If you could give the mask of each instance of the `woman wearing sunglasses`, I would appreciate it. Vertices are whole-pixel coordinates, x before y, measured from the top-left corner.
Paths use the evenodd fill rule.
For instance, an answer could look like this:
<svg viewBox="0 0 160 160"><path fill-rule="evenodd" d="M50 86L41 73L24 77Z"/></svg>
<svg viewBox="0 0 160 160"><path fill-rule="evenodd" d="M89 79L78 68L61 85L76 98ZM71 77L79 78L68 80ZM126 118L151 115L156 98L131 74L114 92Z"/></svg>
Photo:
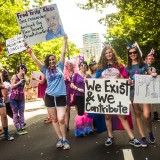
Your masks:
<svg viewBox="0 0 160 160"><path fill-rule="evenodd" d="M18 66L17 71L18 73L13 75L11 79L11 87L12 89L10 97L10 103L13 113L13 122L16 129L16 134L20 135L28 133L25 129L24 127L25 125L25 119L24 115L25 105L25 93L24 89L25 83L28 84L29 84L29 81L27 77L26 78L27 69L25 65L23 64L22 64Z"/></svg>
<svg viewBox="0 0 160 160"><path fill-rule="evenodd" d="M147 64L144 62L138 49L136 46L132 46L132 47L128 49L128 63L126 68L129 78L129 82L131 86L130 89L130 98L133 108L135 116L136 123L138 128L138 130L142 138L141 139L141 143L142 147L147 147L147 143L146 138L143 127L143 125L141 117L141 112L142 114L139 104L137 104L133 102L134 98L134 93L135 89L134 86L135 74L142 74L142 75L146 73L153 76L153 77L158 75L156 73L152 73ZM150 116L150 106L151 105L143 103L145 104L142 104L143 112L143 114L146 124L149 134L149 139L151 143L155 143L155 138L152 132L152 126Z"/></svg>

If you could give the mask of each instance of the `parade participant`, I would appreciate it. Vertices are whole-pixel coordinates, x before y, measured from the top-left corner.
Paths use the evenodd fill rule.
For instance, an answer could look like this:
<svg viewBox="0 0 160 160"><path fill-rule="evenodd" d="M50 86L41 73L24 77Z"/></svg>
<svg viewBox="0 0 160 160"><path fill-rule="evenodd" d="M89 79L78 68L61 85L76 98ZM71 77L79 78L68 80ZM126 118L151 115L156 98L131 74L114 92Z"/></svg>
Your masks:
<svg viewBox="0 0 160 160"><path fill-rule="evenodd" d="M8 116L13 119L13 114L10 104L10 100L11 88L11 84L9 78L8 72L5 68L3 71L2 69L2 73L3 83L5 87L3 90L4 95L3 96L6 107L6 111Z"/></svg>
<svg viewBox="0 0 160 160"><path fill-rule="evenodd" d="M68 141L66 138L66 127L65 123L66 103L66 88L64 80L63 71L65 58L65 54L67 41L67 37L65 36L62 50L59 62L57 65L57 60L55 55L51 54L47 55L44 61L44 64L37 59L37 58L30 48L29 48L26 43L25 45L28 49L28 53L45 76L47 81L47 85L45 99L45 105L52 119L52 123L55 131L58 138L56 146L58 148L63 147L63 149L70 149L70 146Z"/></svg>
<svg viewBox="0 0 160 160"><path fill-rule="evenodd" d="M73 98L74 91L71 87L71 81L74 74L77 73L78 69L78 67L77 63L73 60L68 60L65 62L64 69L64 78L66 86L67 96L67 108L65 117L65 121L67 129L68 132L69 128L70 114L71 105L72 106L74 106L75 105L72 98Z"/></svg>
<svg viewBox="0 0 160 160"><path fill-rule="evenodd" d="M26 134L28 133L24 127L25 125L25 119L24 115L25 105L25 89L24 91L25 84L29 84L29 81L27 77L26 78L27 69L25 65L23 64L22 64L17 67L17 74L14 74L11 79L11 89L12 87L10 98L10 103L13 113L13 122L16 129L16 134L21 135Z"/></svg>
<svg viewBox="0 0 160 160"><path fill-rule="evenodd" d="M88 68L87 62L85 61L83 61L79 63L79 69L78 73L74 74L73 78L72 79L71 86L75 91L75 102L77 113L76 117L75 118L75 136L82 136L90 134L93 132L93 128L92 127L93 123L91 118L88 118L88 116L85 112L84 110L85 104L84 105L85 99L85 82L86 78L91 78L91 76L87 74Z"/></svg>
<svg viewBox="0 0 160 160"><path fill-rule="evenodd" d="M91 61L89 64L89 68L91 73L90 76L93 78L95 78L96 73L97 69L97 63L95 61Z"/></svg>
<svg viewBox="0 0 160 160"><path fill-rule="evenodd" d="M5 141L6 140L11 141L15 139L13 137L9 135L8 130L8 121L6 111L6 107L4 102L3 101L3 94L4 96L3 91L4 87L5 89L3 82L2 74L0 72L0 110L1 122L4 134Z"/></svg>
<svg viewBox="0 0 160 160"><path fill-rule="evenodd" d="M89 75L93 78L95 78L96 73L97 69L97 65L96 61L93 61L93 60L89 63L89 67L91 74ZM97 130L96 125L96 122L94 118L93 121L93 129L96 133Z"/></svg>
<svg viewBox="0 0 160 160"><path fill-rule="evenodd" d="M154 49L152 48L150 52L145 59L145 62L148 64L149 68L152 72L152 73L156 73L156 69L157 68L153 67L153 63L155 62L154 53ZM159 115L157 110L157 106L160 104L151 104L151 112L153 112L153 120L155 120L160 121Z"/></svg>
<svg viewBox="0 0 160 160"><path fill-rule="evenodd" d="M45 93L47 86L47 82L45 77L42 73L42 76L41 74L39 78L32 77L32 80L36 80L38 83L38 96L36 97L41 98L42 98L44 102ZM48 117L44 119L44 123L47 124L52 123L52 119L50 115L49 114L48 110L47 109L48 115Z"/></svg>
<svg viewBox="0 0 160 160"><path fill-rule="evenodd" d="M141 136L142 137L141 142L142 147L147 147L147 143L146 138L144 132L143 125L141 117L141 110L139 106L139 104L134 103L134 86L135 74L142 74L142 75L146 73L153 76L157 76L157 74L156 73L152 73L147 64L145 63L144 62L141 56L139 49L134 45L132 45L128 50L128 63L126 68L129 78L129 83L131 84L130 91L130 98L133 108L135 115L136 122L138 129L139 132ZM152 126L150 116L150 106L151 105L143 103L145 104L142 104L143 112L143 114L146 124L149 134L149 139L151 143L155 143L155 138L152 132Z"/></svg>
<svg viewBox="0 0 160 160"><path fill-rule="evenodd" d="M121 62L115 51L110 45L104 47L101 54L100 59L98 63L98 69L96 73L96 78L111 79L123 78L127 78L125 68ZM135 138L130 128L127 118L127 116L123 115L117 115L127 133L130 138L129 143L134 146L136 147L140 147L141 145L139 141ZM106 141L105 140L105 145L108 146L112 145L112 144L114 140L112 128L112 126L116 125L114 123L112 124L111 118L112 120L112 115L108 114L105 114L105 120L108 133L108 137Z"/></svg>

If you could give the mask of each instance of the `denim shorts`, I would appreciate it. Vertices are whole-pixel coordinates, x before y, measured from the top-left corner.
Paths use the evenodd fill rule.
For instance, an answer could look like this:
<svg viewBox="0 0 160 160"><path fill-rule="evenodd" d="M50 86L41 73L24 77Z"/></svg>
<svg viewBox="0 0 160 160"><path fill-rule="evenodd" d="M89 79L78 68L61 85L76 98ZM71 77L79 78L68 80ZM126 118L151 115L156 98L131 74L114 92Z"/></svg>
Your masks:
<svg viewBox="0 0 160 160"><path fill-rule="evenodd" d="M66 106L66 96L65 95L54 97L56 96L52 96L47 94L45 96L45 106L49 108L58 107L62 107Z"/></svg>

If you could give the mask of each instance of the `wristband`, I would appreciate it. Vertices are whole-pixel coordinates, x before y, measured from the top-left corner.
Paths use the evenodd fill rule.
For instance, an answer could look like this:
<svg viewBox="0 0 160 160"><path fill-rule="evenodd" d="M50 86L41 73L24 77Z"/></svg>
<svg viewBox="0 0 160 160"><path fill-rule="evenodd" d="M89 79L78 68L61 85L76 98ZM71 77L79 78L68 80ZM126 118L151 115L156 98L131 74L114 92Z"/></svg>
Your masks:
<svg viewBox="0 0 160 160"><path fill-rule="evenodd" d="M32 49L29 49L28 52L31 56L32 53Z"/></svg>

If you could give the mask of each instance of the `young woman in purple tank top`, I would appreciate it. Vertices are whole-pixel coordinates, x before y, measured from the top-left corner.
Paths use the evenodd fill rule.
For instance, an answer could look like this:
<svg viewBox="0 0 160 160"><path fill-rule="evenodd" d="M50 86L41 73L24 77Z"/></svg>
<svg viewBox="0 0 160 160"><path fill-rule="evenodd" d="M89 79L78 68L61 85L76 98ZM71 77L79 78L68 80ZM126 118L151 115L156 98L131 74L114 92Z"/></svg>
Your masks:
<svg viewBox="0 0 160 160"><path fill-rule="evenodd" d="M24 64L20 64L17 69L18 73L12 76L11 81L11 87L12 89L10 97L10 103L13 113L13 122L16 129L16 134L20 135L24 134L28 133L27 132L24 127L25 120L24 116L25 104L25 96L24 89L25 83L28 84L29 84L29 81L27 77L25 76L27 72L27 69L25 65Z"/></svg>

